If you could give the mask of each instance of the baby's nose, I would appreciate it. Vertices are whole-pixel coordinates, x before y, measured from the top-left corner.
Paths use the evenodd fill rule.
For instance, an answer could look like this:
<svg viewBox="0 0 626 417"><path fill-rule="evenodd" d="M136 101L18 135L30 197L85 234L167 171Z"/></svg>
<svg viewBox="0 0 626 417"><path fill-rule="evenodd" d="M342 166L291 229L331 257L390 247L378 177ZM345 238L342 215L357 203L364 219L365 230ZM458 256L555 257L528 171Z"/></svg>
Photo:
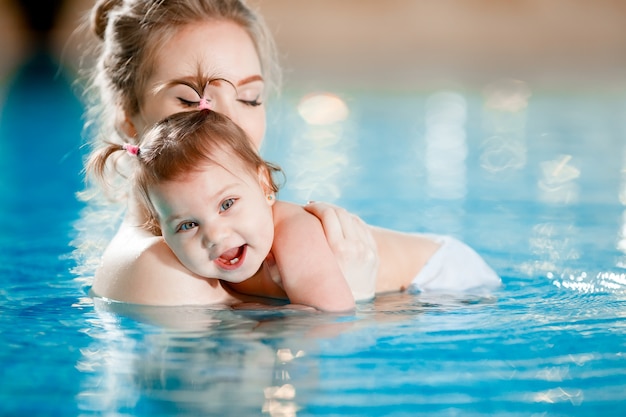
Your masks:
<svg viewBox="0 0 626 417"><path fill-rule="evenodd" d="M213 251L220 246L220 243L229 235L228 228L221 226L214 226L210 227L205 227L203 231L202 242L203 247L210 251ZM215 254L211 253L211 257L220 255L219 254Z"/></svg>

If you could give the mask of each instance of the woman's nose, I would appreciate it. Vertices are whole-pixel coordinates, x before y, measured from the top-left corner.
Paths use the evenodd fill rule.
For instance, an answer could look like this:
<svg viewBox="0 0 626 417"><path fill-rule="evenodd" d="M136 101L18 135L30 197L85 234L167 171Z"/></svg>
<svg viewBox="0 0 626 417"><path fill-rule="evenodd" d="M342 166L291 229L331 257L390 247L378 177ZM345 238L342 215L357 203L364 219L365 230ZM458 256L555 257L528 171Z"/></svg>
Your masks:
<svg viewBox="0 0 626 417"><path fill-rule="evenodd" d="M210 104L210 109L214 111L222 114L230 118L236 123L238 122L236 109L237 99L237 91L235 86L230 82L224 79L215 79L207 83L203 92L203 98L207 100Z"/></svg>

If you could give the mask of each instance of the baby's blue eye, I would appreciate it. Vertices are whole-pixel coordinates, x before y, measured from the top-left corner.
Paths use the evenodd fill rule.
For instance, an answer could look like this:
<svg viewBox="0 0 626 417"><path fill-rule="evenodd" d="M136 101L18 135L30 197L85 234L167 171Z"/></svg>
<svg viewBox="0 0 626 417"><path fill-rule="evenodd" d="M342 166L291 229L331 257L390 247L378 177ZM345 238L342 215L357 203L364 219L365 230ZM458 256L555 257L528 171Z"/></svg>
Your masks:
<svg viewBox="0 0 626 417"><path fill-rule="evenodd" d="M220 211L226 211L232 207L236 199L230 198L223 201L220 206Z"/></svg>
<svg viewBox="0 0 626 417"><path fill-rule="evenodd" d="M191 222L186 222L181 224L178 229L180 231L187 231L197 227L197 223L195 222L193 222L189 221Z"/></svg>

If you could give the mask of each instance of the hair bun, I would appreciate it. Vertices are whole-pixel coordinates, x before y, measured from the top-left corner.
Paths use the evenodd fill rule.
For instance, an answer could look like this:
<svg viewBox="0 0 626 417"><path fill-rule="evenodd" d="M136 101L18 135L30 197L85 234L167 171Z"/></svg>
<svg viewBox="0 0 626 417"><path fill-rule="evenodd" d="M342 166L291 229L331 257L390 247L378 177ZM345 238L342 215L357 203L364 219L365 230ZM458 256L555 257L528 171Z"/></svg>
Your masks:
<svg viewBox="0 0 626 417"><path fill-rule="evenodd" d="M111 10L118 6L122 4L123 0L97 0L97 1L92 10L91 15L91 27L94 33L102 40L104 40L105 32L108 22L109 14Z"/></svg>

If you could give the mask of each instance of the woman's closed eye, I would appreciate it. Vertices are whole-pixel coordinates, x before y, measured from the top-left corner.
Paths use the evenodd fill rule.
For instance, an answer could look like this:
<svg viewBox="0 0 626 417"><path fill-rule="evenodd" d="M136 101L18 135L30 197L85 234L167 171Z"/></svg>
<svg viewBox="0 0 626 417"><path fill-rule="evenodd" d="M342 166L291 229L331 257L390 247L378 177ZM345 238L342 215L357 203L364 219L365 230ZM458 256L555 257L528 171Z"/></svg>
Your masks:
<svg viewBox="0 0 626 417"><path fill-rule="evenodd" d="M252 107L256 107L261 105L264 103L260 100L260 96L251 100L237 99L237 101L245 105ZM199 103L199 100L188 100L181 97L177 97L180 103L183 107L194 108L198 107Z"/></svg>
<svg viewBox="0 0 626 417"><path fill-rule="evenodd" d="M251 100L239 99L236 100L246 105L253 107L259 106L263 104L261 100L260 99L260 95L255 98Z"/></svg>
<svg viewBox="0 0 626 417"><path fill-rule="evenodd" d="M264 88L264 84L260 76L253 76L246 79L242 80L235 90L237 97L236 96L237 101L245 105L253 107L259 106L263 104L263 100L262 100Z"/></svg>
<svg viewBox="0 0 626 417"><path fill-rule="evenodd" d="M199 100L193 101L195 100L188 100L181 97L177 97L177 98L182 106L187 107L193 108L198 107L199 104Z"/></svg>
<svg viewBox="0 0 626 417"><path fill-rule="evenodd" d="M174 81L167 87L168 95L175 98L183 107L197 107L197 106L201 99L202 95L200 91L190 83L182 81Z"/></svg>
<svg viewBox="0 0 626 417"><path fill-rule="evenodd" d="M191 221L180 223L176 229L177 232L185 232L191 230L199 225L195 222Z"/></svg>

